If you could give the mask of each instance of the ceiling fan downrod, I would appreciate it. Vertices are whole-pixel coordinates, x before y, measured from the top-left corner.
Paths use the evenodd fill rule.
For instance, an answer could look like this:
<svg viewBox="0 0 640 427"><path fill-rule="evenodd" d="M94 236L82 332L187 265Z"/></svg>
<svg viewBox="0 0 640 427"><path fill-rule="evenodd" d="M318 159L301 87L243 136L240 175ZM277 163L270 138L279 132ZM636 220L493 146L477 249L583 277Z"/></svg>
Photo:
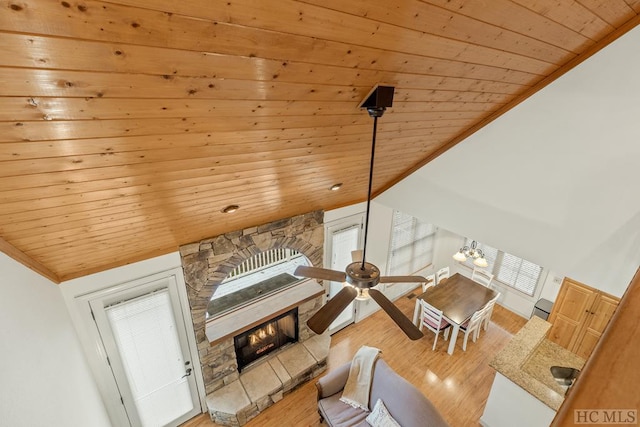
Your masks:
<svg viewBox="0 0 640 427"><path fill-rule="evenodd" d="M369 107L367 110L369 114L374 120L372 135L371 154L370 160L369 177L366 211L365 222L365 229L363 251L363 255L360 269L365 272L365 266L367 242L369 223L370 206L372 189L373 169L375 157L375 146L377 131L377 121L384 113L387 107Z"/></svg>
<svg viewBox="0 0 640 427"><path fill-rule="evenodd" d="M423 336L422 332L379 290L374 288L380 283L422 283L426 281L424 277L415 275L409 276L389 276L381 277L379 268L371 263L366 262L366 254L373 173L377 127L377 119L383 115L387 107L392 107L394 88L389 86L375 86L359 107L366 108L370 116L374 119L370 163L365 225L364 245L361 253L362 259L352 251L352 262L347 265L344 272L321 268L301 265L296 268L294 275L322 280L329 280L335 282L345 282L352 286L345 286L335 295L308 320L307 324L312 331L318 334L322 334L347 306L356 298L363 299L368 294L388 315L410 339L417 340Z"/></svg>

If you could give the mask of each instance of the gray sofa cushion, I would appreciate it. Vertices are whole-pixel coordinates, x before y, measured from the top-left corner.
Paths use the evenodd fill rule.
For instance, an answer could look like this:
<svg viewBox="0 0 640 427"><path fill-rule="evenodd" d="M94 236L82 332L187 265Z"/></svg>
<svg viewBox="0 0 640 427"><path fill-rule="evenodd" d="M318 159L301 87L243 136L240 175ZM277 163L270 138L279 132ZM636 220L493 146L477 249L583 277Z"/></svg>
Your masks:
<svg viewBox="0 0 640 427"><path fill-rule="evenodd" d="M378 398L382 400L393 418L403 427L448 427L448 425L430 401L415 387L390 368L380 357L375 364L369 406L371 410ZM340 427L357 426L370 427L364 418L370 413L352 407L340 401L341 394L348 375L350 362L328 373L317 382L318 394L318 410L329 426Z"/></svg>
<svg viewBox="0 0 640 427"><path fill-rule="evenodd" d="M393 418L403 427L449 427L434 406L418 389L390 368L383 360L379 359L376 364L370 399L371 410L378 398L382 400Z"/></svg>
<svg viewBox="0 0 640 427"><path fill-rule="evenodd" d="M342 393L341 392L333 395L318 402L318 407L324 418L328 421L330 420L330 425L336 427L346 427L357 426L370 427L365 419L369 413L339 401Z"/></svg>

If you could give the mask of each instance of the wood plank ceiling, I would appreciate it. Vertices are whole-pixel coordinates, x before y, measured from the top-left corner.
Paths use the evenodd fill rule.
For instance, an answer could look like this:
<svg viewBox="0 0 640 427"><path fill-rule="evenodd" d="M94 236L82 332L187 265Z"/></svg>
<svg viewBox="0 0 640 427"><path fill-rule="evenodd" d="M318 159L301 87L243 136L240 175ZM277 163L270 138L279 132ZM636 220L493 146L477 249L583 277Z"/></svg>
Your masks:
<svg viewBox="0 0 640 427"><path fill-rule="evenodd" d="M3 0L0 15L0 249L57 282L176 250L182 244L318 209L330 209L366 200L372 120L356 106L375 84L396 86L394 106L380 119L373 193L384 190L637 25L640 0L394 0L226 0L135 0L89 1ZM233 203L241 207L235 214L222 214L221 209ZM339 192L328 191L331 184L345 183Z"/></svg>

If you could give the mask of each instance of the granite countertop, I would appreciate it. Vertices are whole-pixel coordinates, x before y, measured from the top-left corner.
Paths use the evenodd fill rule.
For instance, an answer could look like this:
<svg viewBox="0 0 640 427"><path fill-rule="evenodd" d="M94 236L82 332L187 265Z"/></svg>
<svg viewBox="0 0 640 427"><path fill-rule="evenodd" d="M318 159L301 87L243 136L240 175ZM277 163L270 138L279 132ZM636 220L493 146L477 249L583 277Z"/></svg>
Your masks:
<svg viewBox="0 0 640 427"><path fill-rule="evenodd" d="M534 315L527 323L497 355L489 365L554 410L558 410L563 401L567 387L559 385L550 373L550 367L554 365L572 367L581 369L585 361L569 351L546 339L546 335L552 324Z"/></svg>

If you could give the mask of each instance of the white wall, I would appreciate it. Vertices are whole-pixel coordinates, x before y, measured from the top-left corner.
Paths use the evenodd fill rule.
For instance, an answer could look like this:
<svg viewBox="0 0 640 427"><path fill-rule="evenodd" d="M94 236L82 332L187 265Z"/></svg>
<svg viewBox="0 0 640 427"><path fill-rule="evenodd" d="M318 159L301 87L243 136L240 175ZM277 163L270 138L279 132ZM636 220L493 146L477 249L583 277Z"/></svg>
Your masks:
<svg viewBox="0 0 640 427"><path fill-rule="evenodd" d="M443 228L438 228L436 235L436 241L433 265L436 271L448 265L452 274L456 271L456 263L451 256L459 250L464 241L462 237ZM437 226L439 224L433 224Z"/></svg>
<svg viewBox="0 0 640 427"><path fill-rule="evenodd" d="M467 236L537 263L563 276L567 276L620 297L640 264L640 200L637 182L637 165L640 158L640 103L637 96L640 91L640 56L635 54L640 43L639 26L547 87L378 197L377 202L424 219L461 235Z"/></svg>
<svg viewBox="0 0 640 427"><path fill-rule="evenodd" d="M0 358L2 373L0 380L0 424L13 427L50 426L87 426L98 427L111 425L82 352L58 286L8 257L0 252L0 340L2 347Z"/></svg>

